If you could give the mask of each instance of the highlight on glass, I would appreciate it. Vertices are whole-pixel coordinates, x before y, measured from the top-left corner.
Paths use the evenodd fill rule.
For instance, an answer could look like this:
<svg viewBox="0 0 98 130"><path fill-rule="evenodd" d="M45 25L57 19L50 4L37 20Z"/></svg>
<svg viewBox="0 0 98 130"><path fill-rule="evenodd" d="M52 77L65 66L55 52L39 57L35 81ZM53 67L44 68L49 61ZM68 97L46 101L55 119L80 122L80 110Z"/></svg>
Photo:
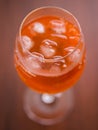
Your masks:
<svg viewBox="0 0 98 130"><path fill-rule="evenodd" d="M71 13L66 10L61 8L55 7L45 6L47 7L42 7L34 10L29 13L23 20L20 26L16 39L14 55L14 59L15 67L21 80L24 82L27 87L24 96L24 101L23 99L24 104L23 108L29 118L37 122L42 124L49 125L60 122L66 117L73 107L73 103L72 88L79 79L84 69L85 63L85 46L84 37L79 23L75 17Z"/></svg>

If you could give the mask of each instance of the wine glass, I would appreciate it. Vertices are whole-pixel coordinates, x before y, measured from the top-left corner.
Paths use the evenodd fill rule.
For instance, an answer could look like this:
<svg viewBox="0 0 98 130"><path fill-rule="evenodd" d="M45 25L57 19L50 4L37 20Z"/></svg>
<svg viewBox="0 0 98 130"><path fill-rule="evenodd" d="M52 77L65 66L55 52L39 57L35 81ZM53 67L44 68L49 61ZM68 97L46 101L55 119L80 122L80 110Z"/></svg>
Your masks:
<svg viewBox="0 0 98 130"><path fill-rule="evenodd" d="M72 87L79 79L84 69L85 63L85 44L83 34L79 24L76 18L68 11L61 8L48 6L46 7L42 7L34 10L29 13L23 20L20 26L19 31L16 38L15 50L14 52L15 66L19 76L24 83L28 86L25 92L23 101L24 105L23 107L26 114L31 120L35 120L37 122L45 125L49 125L57 123L63 120L73 108L73 96Z"/></svg>

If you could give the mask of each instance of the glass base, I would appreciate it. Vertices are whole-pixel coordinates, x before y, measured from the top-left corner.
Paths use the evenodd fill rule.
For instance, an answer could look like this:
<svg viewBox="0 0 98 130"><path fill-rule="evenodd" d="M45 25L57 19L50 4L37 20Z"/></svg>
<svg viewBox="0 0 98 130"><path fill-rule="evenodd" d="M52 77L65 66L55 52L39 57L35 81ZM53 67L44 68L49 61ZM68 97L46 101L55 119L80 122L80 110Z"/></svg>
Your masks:
<svg viewBox="0 0 98 130"><path fill-rule="evenodd" d="M32 120L37 122L38 123L45 125L50 125L58 123L65 119L72 110L74 105L73 96L73 92L72 88L70 89L65 92L59 94L53 95L50 96L55 96L55 100L54 101L50 103L48 102L49 103L44 102L44 100L42 98L43 95L32 91L33 90L28 89L25 91L24 100L24 109L26 113L27 116Z"/></svg>

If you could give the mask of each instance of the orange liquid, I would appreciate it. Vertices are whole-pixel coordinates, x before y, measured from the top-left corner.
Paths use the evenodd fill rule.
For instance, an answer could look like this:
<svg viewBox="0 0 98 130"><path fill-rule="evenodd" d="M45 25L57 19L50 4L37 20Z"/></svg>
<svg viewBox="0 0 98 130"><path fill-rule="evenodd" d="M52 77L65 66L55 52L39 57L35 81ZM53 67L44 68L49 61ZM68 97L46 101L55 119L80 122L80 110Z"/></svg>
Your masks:
<svg viewBox="0 0 98 130"><path fill-rule="evenodd" d="M50 59L56 56L63 56L68 54L70 52L66 51L65 51L67 47L71 47L75 48L78 43L80 37L80 33L78 29L72 24L64 19L52 16L45 16L47 17L42 17L31 22L25 26L22 30L22 36L27 36L31 38L31 40L36 44L28 50L31 53L35 52L43 54L44 58L49 59ZM20 61L18 56L16 52L15 55L15 61L16 69L19 75L26 85L34 90L39 92L42 93L56 93L61 92L74 85L77 81L81 75L83 71L85 63L84 64L85 56L85 51L81 59L81 65L80 62L69 71L66 73L62 73L62 75L57 75L53 74L52 77L50 72L50 75L40 75L35 73L33 74L29 73L29 72L25 67ZM50 51L51 55L48 55L41 50L40 47L41 46L42 46L43 41L47 39L50 42L49 40L53 41L58 44L56 45L57 44L52 45L52 48L50 45L50 50L51 48L57 51L53 52L55 51ZM33 29L35 23L40 23L45 26L43 27L41 29L36 31L37 26ZM63 63L59 65L60 70L64 70L63 66L65 63L65 59ZM79 47L80 53L82 50L83 44L81 41L80 49ZM69 61L71 60L67 60L67 66L71 66L70 65L72 62ZM22 53L21 48L18 47L18 48L22 55ZM48 46L46 45L45 45L46 47ZM54 70L53 73L55 73Z"/></svg>

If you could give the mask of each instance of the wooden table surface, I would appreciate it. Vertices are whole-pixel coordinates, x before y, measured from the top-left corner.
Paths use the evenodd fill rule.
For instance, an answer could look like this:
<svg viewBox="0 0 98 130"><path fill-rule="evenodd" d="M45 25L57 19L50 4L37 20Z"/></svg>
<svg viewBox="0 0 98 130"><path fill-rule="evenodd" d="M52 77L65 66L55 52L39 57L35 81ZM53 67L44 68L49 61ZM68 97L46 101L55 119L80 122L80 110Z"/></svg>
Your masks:
<svg viewBox="0 0 98 130"><path fill-rule="evenodd" d="M66 0L0 0L0 130L98 130L98 87L98 73L97 75L98 69L98 50L98 0L72 0L74 1ZM45 6L47 5L52 5L61 7L68 10L75 15L81 25L85 37L87 52L87 62L86 67L84 73L81 78L75 86L74 88L74 92L75 104L74 109L67 119L60 123L55 125L50 126L46 126L38 124L28 119L23 110L22 103L22 97L25 86L18 77L14 68L13 59L13 53L16 34L18 30L20 24L25 15L33 9L37 8L41 6Z"/></svg>

